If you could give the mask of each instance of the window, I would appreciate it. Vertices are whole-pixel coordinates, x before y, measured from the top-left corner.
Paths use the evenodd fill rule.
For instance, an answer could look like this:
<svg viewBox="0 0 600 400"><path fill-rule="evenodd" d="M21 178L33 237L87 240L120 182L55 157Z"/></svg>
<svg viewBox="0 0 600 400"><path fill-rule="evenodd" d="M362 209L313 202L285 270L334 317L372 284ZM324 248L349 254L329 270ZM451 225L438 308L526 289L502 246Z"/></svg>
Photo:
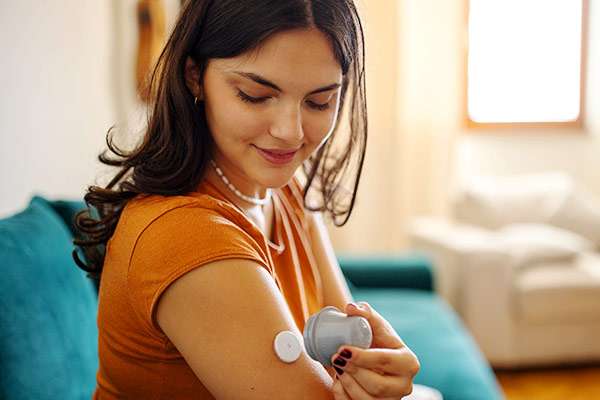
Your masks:
<svg viewBox="0 0 600 400"><path fill-rule="evenodd" d="M585 49L587 0L470 0L468 12L468 32L466 114L467 126L480 128L493 127L582 127L582 122Z"/></svg>

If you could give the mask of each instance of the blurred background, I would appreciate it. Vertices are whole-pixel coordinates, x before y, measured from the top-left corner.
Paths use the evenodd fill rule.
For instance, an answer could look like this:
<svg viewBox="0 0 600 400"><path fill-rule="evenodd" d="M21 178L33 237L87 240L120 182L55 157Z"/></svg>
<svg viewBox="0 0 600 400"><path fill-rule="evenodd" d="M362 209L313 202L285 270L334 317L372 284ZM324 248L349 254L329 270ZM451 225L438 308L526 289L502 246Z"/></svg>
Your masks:
<svg viewBox="0 0 600 400"><path fill-rule="evenodd" d="M541 1L504 2L514 15L527 10L519 23L496 17L498 24L490 27L484 12L480 14L482 31L472 33L484 43L475 42L478 60L470 77L480 76L479 92L487 90L503 105L521 100L535 123L538 115L548 120L573 117L580 123L549 127L512 124L508 127L470 126L467 122L468 52L469 38L467 0L369 1L358 1L366 36L367 80L370 132L364 172L354 213L344 229L331 229L332 239L339 250L391 252L408 247L407 221L415 215L449 215L451 194L460 182L482 175L496 176L564 170L593 193L600 194L600 160L599 156L600 100L597 95L600 84L600 14L593 0L588 4L585 38L577 31L577 18L560 20L562 13L550 15L545 23L541 17L546 8ZM139 62L165 39L179 9L179 0L163 0L159 12L153 14L154 27L141 27L135 0L60 0L48 2L27 1L0 1L3 57L0 65L3 94L0 115L0 170L3 186L0 202L0 217L21 208L34 191L54 197L82 197L86 186L106 178L95 156L105 148L105 132L115 123L124 128L118 143L134 142L140 137L145 115L136 87ZM563 100L566 89L570 101L549 104L546 111L532 106L550 95ZM541 9L525 9L524 3L540 5ZM470 108L479 107L476 92ZM508 122L520 120L507 111ZM508 34L525 35L518 41ZM504 94L492 92L504 86ZM143 31L151 31L143 42ZM546 23L541 31L536 25Z"/></svg>
<svg viewBox="0 0 600 400"><path fill-rule="evenodd" d="M369 137L362 179L352 217L342 229L329 224L330 235L337 253L359 255L387 255L419 250L431 259L435 290L461 318L495 369L562 363L588 363L600 359L600 131L600 5L597 0L357 0L366 38L366 87L369 118ZM24 209L34 193L53 199L81 199L88 184L105 184L113 172L98 163L97 156L105 147L106 132L114 123L122 127L117 144L132 145L141 137L146 117L142 92L137 90L171 30L180 6L179 0L19 0L0 0L0 43L3 53L0 63L0 86L3 92L0 108L0 219ZM571 399L575 389L587 384L587 399L600 398L600 368L568 368L566 374L550 369L540 375L545 388L560 375ZM536 373L497 373L509 398L560 398L525 390L533 384L521 380Z"/></svg>

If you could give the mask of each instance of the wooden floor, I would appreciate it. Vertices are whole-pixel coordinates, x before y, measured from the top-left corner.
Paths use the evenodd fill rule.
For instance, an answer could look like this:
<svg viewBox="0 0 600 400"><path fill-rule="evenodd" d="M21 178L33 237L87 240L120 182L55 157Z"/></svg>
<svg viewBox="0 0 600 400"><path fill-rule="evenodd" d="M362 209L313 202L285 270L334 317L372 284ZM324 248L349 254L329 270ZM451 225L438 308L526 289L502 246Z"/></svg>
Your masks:
<svg viewBox="0 0 600 400"><path fill-rule="evenodd" d="M600 365L590 365L586 366L572 366L556 368L532 369L517 371L495 371L497 377L508 400L600 400Z"/></svg>

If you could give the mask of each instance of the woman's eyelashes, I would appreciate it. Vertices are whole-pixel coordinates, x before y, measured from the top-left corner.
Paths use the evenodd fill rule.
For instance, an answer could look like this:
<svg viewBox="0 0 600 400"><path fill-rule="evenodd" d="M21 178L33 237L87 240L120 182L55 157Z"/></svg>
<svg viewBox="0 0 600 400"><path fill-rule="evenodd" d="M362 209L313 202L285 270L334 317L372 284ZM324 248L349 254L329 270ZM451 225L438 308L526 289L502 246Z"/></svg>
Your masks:
<svg viewBox="0 0 600 400"><path fill-rule="evenodd" d="M250 96L238 89L237 95L242 101L255 104L262 103L269 99L271 97L254 97ZM316 103L309 100L307 100L307 104L314 109L322 111L326 110L330 107L330 103L320 104Z"/></svg>
<svg viewBox="0 0 600 400"><path fill-rule="evenodd" d="M250 96L240 90L238 90L237 95L241 100L245 102L256 103L262 103L268 99L270 97L258 97L260 98Z"/></svg>

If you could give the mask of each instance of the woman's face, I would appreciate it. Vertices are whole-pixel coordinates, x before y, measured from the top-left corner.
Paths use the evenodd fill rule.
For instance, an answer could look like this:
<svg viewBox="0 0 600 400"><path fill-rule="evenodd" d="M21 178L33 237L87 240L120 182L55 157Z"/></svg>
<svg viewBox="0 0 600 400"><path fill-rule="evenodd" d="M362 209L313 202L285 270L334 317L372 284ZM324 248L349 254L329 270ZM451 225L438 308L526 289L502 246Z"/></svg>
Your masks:
<svg viewBox="0 0 600 400"><path fill-rule="evenodd" d="M276 188L286 185L299 166L326 141L331 134L338 114L342 76L341 68L334 56L331 45L326 36L316 29L286 31L273 35L263 42L259 50L233 58L209 60L204 75L200 98L204 100L207 122L216 145L214 157L217 164L233 184L243 193L253 196L263 194L266 188ZM291 156L274 161L260 149L276 150L295 153Z"/></svg>

